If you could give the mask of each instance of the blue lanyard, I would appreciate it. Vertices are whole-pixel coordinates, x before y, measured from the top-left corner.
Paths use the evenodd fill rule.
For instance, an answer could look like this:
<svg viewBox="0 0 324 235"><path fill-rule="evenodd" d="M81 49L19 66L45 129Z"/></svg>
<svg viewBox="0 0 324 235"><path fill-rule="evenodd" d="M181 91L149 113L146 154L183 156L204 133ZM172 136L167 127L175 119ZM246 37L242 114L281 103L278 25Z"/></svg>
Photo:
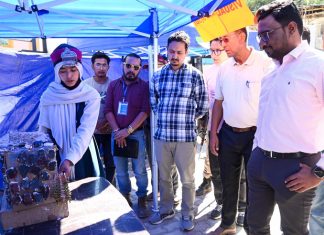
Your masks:
<svg viewBox="0 0 324 235"><path fill-rule="evenodd" d="M122 86L123 90L123 103L125 101L127 92L127 86L123 80L122 82L123 88Z"/></svg>

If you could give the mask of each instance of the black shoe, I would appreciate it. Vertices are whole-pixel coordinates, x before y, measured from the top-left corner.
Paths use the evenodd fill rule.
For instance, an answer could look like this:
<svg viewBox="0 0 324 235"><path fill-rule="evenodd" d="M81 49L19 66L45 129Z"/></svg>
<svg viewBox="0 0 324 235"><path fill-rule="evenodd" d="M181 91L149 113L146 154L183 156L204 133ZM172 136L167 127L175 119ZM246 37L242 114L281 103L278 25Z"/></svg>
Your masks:
<svg viewBox="0 0 324 235"><path fill-rule="evenodd" d="M211 180L212 179L208 179L204 178L202 184L200 185L196 191L196 196L201 196L206 194L212 191Z"/></svg>
<svg viewBox="0 0 324 235"><path fill-rule="evenodd" d="M146 200L149 201L153 201L153 192L152 192L149 194L148 195ZM158 199L160 196L160 192L158 192Z"/></svg>
<svg viewBox="0 0 324 235"><path fill-rule="evenodd" d="M152 225L156 225L162 223L164 220L172 218L175 216L175 212L176 211L172 210L168 213L164 214L160 214L159 212L155 213L150 217L149 221Z"/></svg>
<svg viewBox="0 0 324 235"><path fill-rule="evenodd" d="M145 200L149 201L153 201L153 192L151 192L151 193L147 195L147 199Z"/></svg>
<svg viewBox="0 0 324 235"><path fill-rule="evenodd" d="M133 207L133 204L131 200L130 194L127 194L123 195L127 201L130 207Z"/></svg>
<svg viewBox="0 0 324 235"><path fill-rule="evenodd" d="M216 220L221 218L222 206L223 205L218 205L214 208L216 209L213 209L210 215L210 218Z"/></svg>
<svg viewBox="0 0 324 235"><path fill-rule="evenodd" d="M236 220L236 224L239 226L243 227L244 226L244 222L245 214L244 212L239 212Z"/></svg>
<svg viewBox="0 0 324 235"><path fill-rule="evenodd" d="M146 204L147 199L146 196L145 196L138 198L138 209L137 213L138 217L142 219L148 217L149 215L149 210L147 208L147 202Z"/></svg>
<svg viewBox="0 0 324 235"><path fill-rule="evenodd" d="M193 230L195 225L194 226L193 216L182 216L181 224L182 230L186 232L186 231L190 231Z"/></svg>

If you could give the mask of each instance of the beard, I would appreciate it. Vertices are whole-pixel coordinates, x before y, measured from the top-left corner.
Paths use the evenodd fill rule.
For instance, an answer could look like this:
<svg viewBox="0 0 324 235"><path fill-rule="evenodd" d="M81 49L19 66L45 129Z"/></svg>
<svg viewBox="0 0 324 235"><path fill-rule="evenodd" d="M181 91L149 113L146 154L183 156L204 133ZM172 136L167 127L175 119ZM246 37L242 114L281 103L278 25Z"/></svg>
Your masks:
<svg viewBox="0 0 324 235"><path fill-rule="evenodd" d="M283 35L281 39L280 38L280 42L273 46L271 43L269 43L263 46L263 48L262 48L269 57L279 61L281 61L285 55L289 53L291 51L290 46L288 42L288 39L286 35Z"/></svg>
<svg viewBox="0 0 324 235"><path fill-rule="evenodd" d="M262 48L267 55L271 58L275 58L273 56L273 50L271 46L265 46Z"/></svg>
<svg viewBox="0 0 324 235"><path fill-rule="evenodd" d="M136 73L131 72L125 73L125 71L123 75L124 77L127 81L135 81L137 79L137 75L134 74Z"/></svg>
<svg viewBox="0 0 324 235"><path fill-rule="evenodd" d="M267 46L263 47L263 49L268 56L269 57L276 60L280 61L287 53L287 52L284 48L280 49L273 49L273 47L271 46Z"/></svg>

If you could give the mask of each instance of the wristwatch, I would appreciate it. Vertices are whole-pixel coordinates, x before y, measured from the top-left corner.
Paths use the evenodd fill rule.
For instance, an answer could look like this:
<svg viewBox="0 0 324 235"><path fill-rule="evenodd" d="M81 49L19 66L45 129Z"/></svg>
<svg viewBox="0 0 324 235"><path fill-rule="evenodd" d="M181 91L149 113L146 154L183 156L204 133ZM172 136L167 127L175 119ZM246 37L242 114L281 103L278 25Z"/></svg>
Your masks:
<svg viewBox="0 0 324 235"><path fill-rule="evenodd" d="M320 167L315 165L312 169L312 173L318 178L323 179L324 177L324 170Z"/></svg>
<svg viewBox="0 0 324 235"><path fill-rule="evenodd" d="M130 125L129 125L127 129L128 134L132 134L134 131L133 127Z"/></svg>

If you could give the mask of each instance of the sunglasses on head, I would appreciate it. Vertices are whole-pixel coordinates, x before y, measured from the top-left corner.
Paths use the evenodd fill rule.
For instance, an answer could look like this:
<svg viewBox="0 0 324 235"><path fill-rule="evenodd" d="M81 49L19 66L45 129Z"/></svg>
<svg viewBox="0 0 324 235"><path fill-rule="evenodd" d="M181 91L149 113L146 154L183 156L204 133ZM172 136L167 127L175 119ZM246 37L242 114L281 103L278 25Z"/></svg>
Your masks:
<svg viewBox="0 0 324 235"><path fill-rule="evenodd" d="M129 64L127 63L123 63L126 67L128 69L132 68L136 71L138 71L141 67L142 66Z"/></svg>

